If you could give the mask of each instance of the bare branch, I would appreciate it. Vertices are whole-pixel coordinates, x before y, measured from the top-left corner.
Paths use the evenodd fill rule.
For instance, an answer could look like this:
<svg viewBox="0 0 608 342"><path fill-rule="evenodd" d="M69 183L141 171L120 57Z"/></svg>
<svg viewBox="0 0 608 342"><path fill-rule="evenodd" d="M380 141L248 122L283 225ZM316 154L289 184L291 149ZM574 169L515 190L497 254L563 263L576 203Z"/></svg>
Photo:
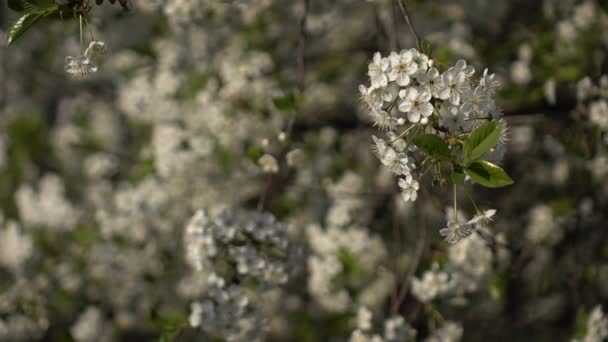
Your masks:
<svg viewBox="0 0 608 342"><path fill-rule="evenodd" d="M407 24L408 24L410 30L416 41L416 44L419 51L422 52L422 47L421 40L414 27L411 21L410 17L403 0L396 0L399 5L401 11Z"/></svg>

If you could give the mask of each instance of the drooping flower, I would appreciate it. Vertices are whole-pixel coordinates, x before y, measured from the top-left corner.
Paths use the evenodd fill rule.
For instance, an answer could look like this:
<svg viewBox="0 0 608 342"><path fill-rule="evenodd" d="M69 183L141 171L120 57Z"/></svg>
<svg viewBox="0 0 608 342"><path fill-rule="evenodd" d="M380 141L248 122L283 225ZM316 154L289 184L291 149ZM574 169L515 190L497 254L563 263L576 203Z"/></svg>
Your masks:
<svg viewBox="0 0 608 342"><path fill-rule="evenodd" d="M496 211L495 209L490 209L479 213L467 222L459 223L453 220L448 221L447 227L440 230L440 235L445 237L446 241L453 244L463 240L467 238L479 228L484 227L492 220L491 218L495 215Z"/></svg>
<svg viewBox="0 0 608 342"><path fill-rule="evenodd" d="M89 45L85 52L84 56L91 60L94 60L103 55L106 53L105 43L101 41L93 40Z"/></svg>
<svg viewBox="0 0 608 342"><path fill-rule="evenodd" d="M74 57L70 56L66 57L65 61L65 65L64 69L70 76L76 79L85 79L88 75L97 71L97 66L91 62L89 58L83 55L83 56Z"/></svg>
<svg viewBox="0 0 608 342"><path fill-rule="evenodd" d="M463 240L467 238L474 232L474 228L473 224L467 223L469 222L460 224L455 221L448 221L447 227L440 230L440 235L445 237L446 241L451 244L453 244Z"/></svg>

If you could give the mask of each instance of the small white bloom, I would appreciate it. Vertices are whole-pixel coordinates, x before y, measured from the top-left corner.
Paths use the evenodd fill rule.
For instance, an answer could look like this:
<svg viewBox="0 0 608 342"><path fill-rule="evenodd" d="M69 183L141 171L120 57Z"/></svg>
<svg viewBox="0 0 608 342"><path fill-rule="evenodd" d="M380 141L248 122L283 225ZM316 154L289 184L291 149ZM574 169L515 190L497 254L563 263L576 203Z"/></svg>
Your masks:
<svg viewBox="0 0 608 342"><path fill-rule="evenodd" d="M440 88L441 83L441 79L440 74L436 68L431 68L426 72L418 73L417 78L418 81L422 86L424 88L431 93L434 98L439 98L439 94L438 92Z"/></svg>
<svg viewBox="0 0 608 342"><path fill-rule="evenodd" d="M394 129L397 124L397 118L392 116L386 111L380 109L372 108L370 114L370 115L374 121L374 126L378 126L381 130L390 130Z"/></svg>
<svg viewBox="0 0 608 342"><path fill-rule="evenodd" d="M65 65L64 69L71 76L76 79L82 79L86 78L89 74L97 71L97 66L91 62L91 60L85 56L81 56L77 57L68 56L65 60Z"/></svg>
<svg viewBox="0 0 608 342"><path fill-rule="evenodd" d="M400 91L399 95L402 100L398 107L401 112L406 112L409 122L416 123L420 121L421 117L429 117L433 112L433 106L429 102L431 98L431 93L424 89L419 90L416 88L413 87L406 89Z"/></svg>
<svg viewBox="0 0 608 342"><path fill-rule="evenodd" d="M374 86L367 88L363 85L359 85L359 90L362 100L372 109L377 109L381 108L384 102L388 102L392 101L392 94L387 88L383 87L374 87Z"/></svg>
<svg viewBox="0 0 608 342"><path fill-rule="evenodd" d="M452 67L442 75L442 83L438 92L439 98L443 100L449 100L451 104L455 105L459 105L460 103L461 96L469 87L466 81L466 74L463 72L453 68Z"/></svg>
<svg viewBox="0 0 608 342"><path fill-rule="evenodd" d="M265 154L258 160L258 164L262 167L263 172L268 173L277 173L279 170L278 162L277 162L276 158L269 154Z"/></svg>
<svg viewBox="0 0 608 342"><path fill-rule="evenodd" d="M457 62L453 68L455 73L457 73L461 72L465 74L466 78L468 78L472 76L475 72L475 70L473 66L469 65L467 65L466 61L461 59L457 61Z"/></svg>
<svg viewBox="0 0 608 342"><path fill-rule="evenodd" d="M402 198L406 201L415 201L417 198L417 192L419 189L419 182L413 178L409 173L405 178L399 179L398 183L402 191Z"/></svg>
<svg viewBox="0 0 608 342"><path fill-rule="evenodd" d="M105 54L106 52L105 43L101 41L99 41L93 40L89 45L85 52L84 56L90 60L94 60L99 57Z"/></svg>
<svg viewBox="0 0 608 342"><path fill-rule="evenodd" d="M392 172L397 175L405 174L409 174L410 168L408 164L408 160L407 156L403 153L397 153L394 149L390 147L386 147L383 152L382 156L379 157L383 165L387 166L390 170Z"/></svg>
<svg viewBox="0 0 608 342"><path fill-rule="evenodd" d="M410 49L409 51L411 52L412 56L412 60L416 65L418 73L419 72L425 72L428 68L431 61L429 60L428 56L423 53L422 53L415 49Z"/></svg>
<svg viewBox="0 0 608 342"><path fill-rule="evenodd" d="M490 98L486 95L485 90L482 86L478 86L474 89L468 88L462 95L462 100L463 104L461 110L464 114L468 114L472 113L476 115L476 117L484 116L488 113L489 109Z"/></svg>
<svg viewBox="0 0 608 342"><path fill-rule="evenodd" d="M389 58L391 64L391 68L388 73L389 80L394 81L400 86L407 86L410 82L410 76L416 73L417 69L418 71L417 65L412 59L412 55L411 51L405 50L399 54L392 52Z"/></svg>
<svg viewBox="0 0 608 342"><path fill-rule="evenodd" d="M448 221L447 227L440 230L440 235L445 237L446 241L447 241L451 244L453 244L463 240L470 236L474 231L473 225L467 222L467 223L460 224L455 221Z"/></svg>
<svg viewBox="0 0 608 342"><path fill-rule="evenodd" d="M387 58L383 58L379 52L374 53L373 61L368 65L368 73L373 88L374 87L386 87L388 83L388 77L387 73L390 63Z"/></svg>
<svg viewBox="0 0 608 342"><path fill-rule="evenodd" d="M292 167L296 167L300 166L304 162L305 156L304 152L300 149L295 149L287 153L286 157L287 163L288 166Z"/></svg>

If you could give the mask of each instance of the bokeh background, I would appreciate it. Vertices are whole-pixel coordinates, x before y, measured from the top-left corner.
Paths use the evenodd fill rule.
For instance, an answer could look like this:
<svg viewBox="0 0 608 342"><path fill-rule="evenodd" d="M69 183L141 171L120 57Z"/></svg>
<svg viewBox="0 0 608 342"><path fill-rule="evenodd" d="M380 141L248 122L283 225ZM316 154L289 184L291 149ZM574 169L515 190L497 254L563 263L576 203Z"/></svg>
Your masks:
<svg viewBox="0 0 608 342"><path fill-rule="evenodd" d="M417 202L403 202L395 180L370 151L374 129L356 87L367 82L367 66L373 55L415 47L415 42L394 0L362 0L132 0L130 12L109 3L92 7L89 28L107 49L95 72L84 80L71 80L64 71L64 58L80 53L77 18L43 19L12 46L0 45L0 341L146 341L159 339L185 341L347 341L368 309L373 316L371 330L383 335L385 320L397 313L417 335L385 341L602 341L608 334L608 320L602 315L602 304L608 303L608 2L601 0L406 1L414 25L438 65L451 65L463 58L480 73L487 67L503 84L496 98L509 125L509 144L502 164L516 184L498 190L467 186L481 207L498 209L491 233L499 243L491 244L476 235L452 247L438 233L448 217L469 217L475 212L463 190L459 213L450 212L452 188L424 181ZM242 312L228 312L218 305L215 314L230 322L243 322L241 329L221 328L217 334L192 326L193 303L209 294L209 269L195 270L188 261L188 221L201 208L214 217L225 210L239 216L263 209L284 223L289 244L296 249L287 284L269 288L253 283L237 283L249 301ZM17 15L1 2L0 37L3 42ZM398 311L393 311L395 285L403 280L423 286L410 286ZM441 289L446 278L463 278L464 286L452 291ZM274 166L259 162L264 155L274 156L278 172L269 174Z"/></svg>

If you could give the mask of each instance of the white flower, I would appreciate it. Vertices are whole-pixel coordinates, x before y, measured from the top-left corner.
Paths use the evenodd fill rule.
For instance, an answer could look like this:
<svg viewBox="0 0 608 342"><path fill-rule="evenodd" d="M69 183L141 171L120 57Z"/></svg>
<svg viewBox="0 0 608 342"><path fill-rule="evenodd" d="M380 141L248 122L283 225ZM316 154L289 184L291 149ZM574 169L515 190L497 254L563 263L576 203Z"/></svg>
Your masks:
<svg viewBox="0 0 608 342"><path fill-rule="evenodd" d="M461 96L469 87L466 81L466 73L454 68L450 68L449 70L445 72L442 76L442 83L438 92L439 98L443 100L449 100L450 103L454 105L459 105Z"/></svg>
<svg viewBox="0 0 608 342"><path fill-rule="evenodd" d="M473 224L468 222L466 223L460 224L455 221L448 221L447 227L440 230L440 235L445 237L446 241L452 244L456 243L465 239L471 235L474 231Z"/></svg>
<svg viewBox="0 0 608 342"><path fill-rule="evenodd" d="M422 86L424 88L431 93L434 98L439 98L439 94L438 92L440 88L441 83L441 79L440 74L436 68L431 68L426 72L422 72L418 73L417 78L418 81Z"/></svg>
<svg viewBox="0 0 608 342"><path fill-rule="evenodd" d="M577 99L581 101L582 101L592 96L595 91L595 87L592 82L590 78L587 76L579 81L576 86L577 90Z"/></svg>
<svg viewBox="0 0 608 342"><path fill-rule="evenodd" d="M495 215L496 211L495 209L489 209L477 214L470 220L464 223L458 223L453 220L448 221L447 227L440 230L440 235L444 236L449 243L453 244L463 240L470 236L477 228L486 226L492 220L491 218Z"/></svg>
<svg viewBox="0 0 608 342"><path fill-rule="evenodd" d="M486 93L484 88L480 85L474 89L468 88L463 94L462 98L463 104L461 108L462 112L466 114L472 113L478 116L484 116L489 110L489 104L490 100Z"/></svg>
<svg viewBox="0 0 608 342"><path fill-rule="evenodd" d="M532 74L530 69L530 65L524 61L519 60L512 63L510 71L510 75L513 82L518 85L524 85L530 82L532 78Z"/></svg>
<svg viewBox="0 0 608 342"><path fill-rule="evenodd" d="M402 100L398 107L401 112L406 112L409 122L416 123L421 121L421 117L429 117L433 112L433 106L429 102L431 98L431 93L426 90L422 89L420 91L416 88L413 87L406 89L400 91L399 96Z"/></svg>
<svg viewBox="0 0 608 342"><path fill-rule="evenodd" d="M372 135L372 139L374 143L372 146L372 150L375 155L379 158L381 158L384 154L387 147L387 146L386 142L382 139Z"/></svg>
<svg viewBox="0 0 608 342"><path fill-rule="evenodd" d="M498 89L500 85L499 81L495 79L495 74L488 74L488 69L486 68L479 82L480 86L484 87L487 94L490 95L494 94L497 89Z"/></svg>
<svg viewBox="0 0 608 342"><path fill-rule="evenodd" d="M495 215L496 211L495 209L489 209L479 213L475 216L471 220L466 223L469 224L477 224L482 225L484 226L488 224L488 222L492 221L492 217Z"/></svg>
<svg viewBox="0 0 608 342"><path fill-rule="evenodd" d="M85 52L84 56L90 60L94 60L99 57L105 54L106 52L105 43L101 41L99 41L93 40L89 45Z"/></svg>
<svg viewBox="0 0 608 342"><path fill-rule="evenodd" d="M589 118L591 122L597 126L602 129L608 129L608 102L604 100L600 100L594 102L589 105Z"/></svg>
<svg viewBox="0 0 608 342"><path fill-rule="evenodd" d="M438 114L441 119L442 126L448 129L449 131L454 133L465 130L472 123L468 120L467 122L468 116L464 115L457 106L448 105L444 105L438 110Z"/></svg>
<svg viewBox="0 0 608 342"><path fill-rule="evenodd" d="M359 87L359 91L361 95L362 100L372 109L377 109L381 107L384 102L390 102L392 99L392 94L387 88L383 87L374 87L374 86L367 88L361 84Z"/></svg>
<svg viewBox="0 0 608 342"><path fill-rule="evenodd" d="M389 58L391 64L391 68L388 73L389 80L394 81L400 86L407 86L410 82L410 76L416 73L418 69L416 63L412 61L412 55L411 51L404 50L399 54L392 52Z"/></svg>
<svg viewBox="0 0 608 342"><path fill-rule="evenodd" d="M387 73L390 63L388 59L382 57L380 53L376 52L374 55L373 60L368 67L368 75L369 75L372 87L386 87L388 83L388 78Z"/></svg>
<svg viewBox="0 0 608 342"><path fill-rule="evenodd" d="M380 109L372 108L370 114L374 121L374 126L378 126L381 130L392 130L397 124L397 118L392 116L386 111Z"/></svg>
<svg viewBox="0 0 608 342"><path fill-rule="evenodd" d="M459 73L460 72L464 73L467 78L471 77L475 72L473 66L469 65L467 65L466 61L461 59L457 61L457 62L453 68L455 73Z"/></svg>
<svg viewBox="0 0 608 342"><path fill-rule="evenodd" d="M278 162L277 162L276 158L269 154L265 154L258 160L258 164L262 167L263 172L268 173L277 173L279 170Z"/></svg>
<svg viewBox="0 0 608 342"><path fill-rule="evenodd" d="M286 157L287 165L291 167L298 167L302 165L305 159L305 153L300 149L297 148L287 153Z"/></svg>
<svg viewBox="0 0 608 342"><path fill-rule="evenodd" d="M402 198L406 201L415 201L417 198L417 192L419 189L419 182L413 178L409 173L405 178L399 179L398 183L402 191Z"/></svg>
<svg viewBox="0 0 608 342"><path fill-rule="evenodd" d="M431 61L429 60L428 56L423 53L422 53L415 49L410 49L409 51L411 52L412 56L412 61L416 64L418 72L425 72L428 68Z"/></svg>
<svg viewBox="0 0 608 342"><path fill-rule="evenodd" d="M364 306L360 306L358 310L357 315L357 326L359 330L363 331L367 331L371 329L372 325L372 314L370 310Z"/></svg>
<svg viewBox="0 0 608 342"><path fill-rule="evenodd" d="M64 69L71 76L76 79L82 79L86 78L89 74L97 71L97 66L92 63L90 59L85 56L81 56L77 57L68 56L65 60L65 65Z"/></svg>
<svg viewBox="0 0 608 342"><path fill-rule="evenodd" d="M394 149L390 147L386 147L380 157L382 164L388 167L390 171L398 175L404 174L408 174L410 172L410 168L408 164L408 160L407 156L403 153L397 153Z"/></svg>
<svg viewBox="0 0 608 342"><path fill-rule="evenodd" d="M31 237L21 232L18 225L13 222L8 222L4 228L5 229L0 228L0 265L3 265L13 270L19 270L32 253L33 245Z"/></svg>

